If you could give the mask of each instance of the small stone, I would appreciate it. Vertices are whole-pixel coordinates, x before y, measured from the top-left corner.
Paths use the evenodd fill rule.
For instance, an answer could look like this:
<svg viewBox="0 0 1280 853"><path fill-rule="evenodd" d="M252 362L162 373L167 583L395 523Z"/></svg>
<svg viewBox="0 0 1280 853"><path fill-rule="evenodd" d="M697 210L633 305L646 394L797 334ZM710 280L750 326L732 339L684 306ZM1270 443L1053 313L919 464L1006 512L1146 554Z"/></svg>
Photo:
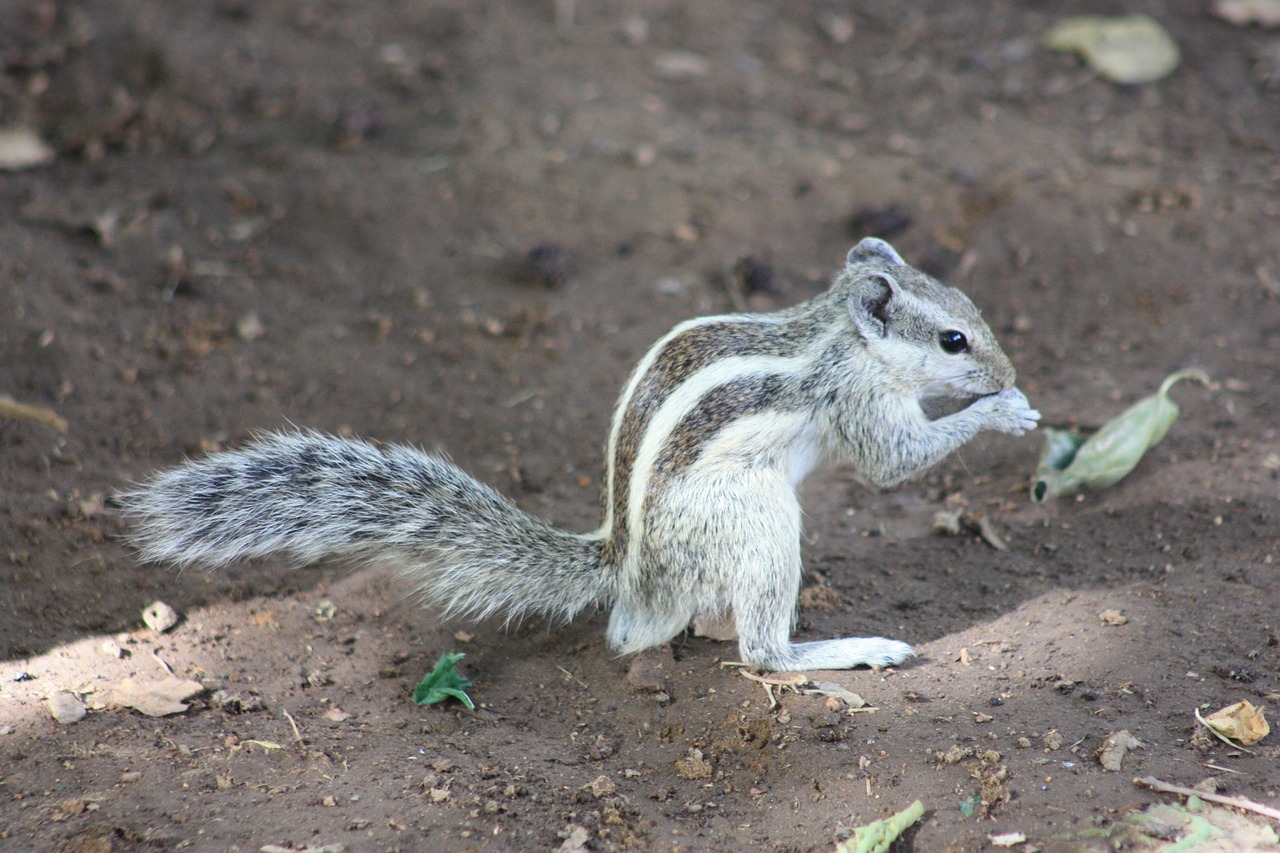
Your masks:
<svg viewBox="0 0 1280 853"><path fill-rule="evenodd" d="M60 724L67 725L77 722L86 716L87 712L85 707L75 695L68 691L59 691L52 693L47 700L47 705L53 718Z"/></svg>
<svg viewBox="0 0 1280 853"><path fill-rule="evenodd" d="M55 151L31 129L18 127L0 128L0 171L16 171L34 168L46 165L52 162L55 156Z"/></svg>
<svg viewBox="0 0 1280 853"><path fill-rule="evenodd" d="M150 605L143 611L142 618L145 625L152 630L158 632L165 632L178 623L178 613L171 607L165 603L157 600Z"/></svg>
<svg viewBox="0 0 1280 853"><path fill-rule="evenodd" d="M1128 618L1120 611L1116 609L1108 609L1099 615L1099 619L1103 624L1115 626L1123 625L1128 622Z"/></svg>
<svg viewBox="0 0 1280 853"><path fill-rule="evenodd" d="M691 52L679 51L661 53L655 60L654 64L656 73L660 78L671 81L684 81L707 76L711 71L711 62L703 56Z"/></svg>
<svg viewBox="0 0 1280 853"><path fill-rule="evenodd" d="M523 270L526 278L534 284L549 289L558 288L571 278L576 266L575 255L567 248L555 242L541 242L529 249L524 258Z"/></svg>
<svg viewBox="0 0 1280 853"><path fill-rule="evenodd" d="M249 313L239 319L236 323L235 329L237 337L244 342L251 342L265 335L266 329L256 313Z"/></svg>

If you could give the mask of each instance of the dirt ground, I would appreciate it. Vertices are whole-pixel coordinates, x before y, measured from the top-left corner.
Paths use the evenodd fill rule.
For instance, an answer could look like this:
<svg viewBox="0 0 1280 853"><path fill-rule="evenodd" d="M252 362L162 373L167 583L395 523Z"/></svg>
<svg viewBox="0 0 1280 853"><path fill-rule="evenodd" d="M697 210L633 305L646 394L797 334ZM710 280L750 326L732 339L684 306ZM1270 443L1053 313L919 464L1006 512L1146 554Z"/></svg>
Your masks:
<svg viewBox="0 0 1280 853"><path fill-rule="evenodd" d="M1221 792L1275 805L1280 785L1275 735L1245 752L1199 735L1192 710L1280 697L1280 495L1280 33L1226 24L1199 3L946 3L619 0L614 2L271 0L19 0L0 7L0 125L34 127L57 153L48 166L0 174L0 393L57 411L68 429L0 419L0 847L7 850L251 850L344 844L347 851L489 849L830 850L851 828L923 801L927 814L900 850L984 850L992 833L1020 832L1041 851L1166 797L1133 785L1137 775L1190 786L1212 776ZM836 466L805 484L807 583L797 629L802 638L879 634L915 643L921 659L899 669L812 674L861 695L874 712L819 695L774 691L721 664L736 647L690 636L636 664L605 649L601 614L564 626L443 624L382 572L264 562L209 573L138 564L109 495L157 469L289 423L440 449L531 511L583 532L595 526L606 419L633 362L673 323L699 314L790 305L822 290L854 240L886 235L908 259L969 292L1020 370L1020 384L1051 425L1096 427L1183 366L1204 367L1218 384L1178 386L1184 416L1130 478L1107 491L1035 506L1026 496L1041 437L983 436L918 481L878 494ZM1154 11L1182 47L1182 67L1160 83L1122 88L1037 43L1049 23L1070 13ZM129 675L158 678L168 669L207 688L184 713L154 718L113 705L110 692ZM413 705L408 694L442 653L459 651L479 707ZM931 530L940 509L987 517L1009 548ZM1124 729L1143 743L1112 773L1096 759L1105 737ZM55 723L45 698L68 690L90 710L78 723ZM145 629L140 614L158 598L183 617L165 634Z"/></svg>

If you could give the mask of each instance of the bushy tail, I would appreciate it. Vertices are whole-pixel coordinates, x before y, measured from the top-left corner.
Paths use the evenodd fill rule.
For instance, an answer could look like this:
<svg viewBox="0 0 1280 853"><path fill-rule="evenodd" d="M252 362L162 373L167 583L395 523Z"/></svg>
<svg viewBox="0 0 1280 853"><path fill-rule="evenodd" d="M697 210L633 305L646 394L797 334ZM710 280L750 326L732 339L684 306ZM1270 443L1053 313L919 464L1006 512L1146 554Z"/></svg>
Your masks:
<svg viewBox="0 0 1280 853"><path fill-rule="evenodd" d="M145 559L185 565L199 563L211 566L283 552L302 562L337 556L395 564L429 602L449 614L516 618L535 612L568 619L583 608L611 598L610 584L600 565L602 541L560 530L519 510L513 503L444 460L404 446L382 447L310 432L268 434L243 449L215 454L161 473L135 491L118 496L137 524L136 543Z"/></svg>

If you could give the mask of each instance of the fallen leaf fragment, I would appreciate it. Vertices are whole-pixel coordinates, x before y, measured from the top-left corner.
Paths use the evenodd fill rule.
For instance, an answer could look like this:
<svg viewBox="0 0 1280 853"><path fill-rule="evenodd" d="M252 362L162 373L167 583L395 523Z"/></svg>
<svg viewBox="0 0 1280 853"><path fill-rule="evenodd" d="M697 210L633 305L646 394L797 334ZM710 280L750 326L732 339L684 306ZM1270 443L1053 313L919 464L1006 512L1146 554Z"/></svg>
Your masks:
<svg viewBox="0 0 1280 853"><path fill-rule="evenodd" d="M1150 16L1139 14L1118 17L1084 16L1065 19L1049 29L1042 38L1043 45L1051 50L1077 53L1104 78L1119 84L1139 84L1157 81L1171 74L1180 63L1180 50L1168 32Z"/></svg>
<svg viewBox="0 0 1280 853"><path fill-rule="evenodd" d="M995 847L1012 847L1026 842L1027 839L1024 833L1014 831L1005 833L988 835L989 842Z"/></svg>
<svg viewBox="0 0 1280 853"><path fill-rule="evenodd" d="M860 709L867 705L866 701L860 696L835 682L816 681L802 691L806 694L812 694L828 696L837 698L853 709Z"/></svg>
<svg viewBox="0 0 1280 853"><path fill-rule="evenodd" d="M186 711L190 706L184 701L203 692L205 687L196 681L172 676L156 680L132 677L118 684L112 692L111 699L115 705L131 708L151 717L168 716Z"/></svg>
<svg viewBox="0 0 1280 853"><path fill-rule="evenodd" d="M922 802L917 800L901 812L891 816L854 829L852 836L837 846L836 853L885 853L903 832L918 821L925 814Z"/></svg>
<svg viewBox="0 0 1280 853"><path fill-rule="evenodd" d="M1103 426L1099 431L1087 439L1075 432L1045 428L1045 443L1033 482L1031 495L1033 502L1043 502L1068 492L1104 488L1119 482L1137 466L1147 451L1163 439L1179 415L1179 407L1168 395L1173 385L1184 379L1193 379L1209 385L1209 377L1200 370L1190 369L1173 373L1163 381L1156 393L1140 400Z"/></svg>
<svg viewBox="0 0 1280 853"><path fill-rule="evenodd" d="M1216 0L1212 6L1212 14L1234 25L1243 26L1254 24L1263 27L1280 27L1280 0Z"/></svg>
<svg viewBox="0 0 1280 853"><path fill-rule="evenodd" d="M60 690L50 694L45 702L53 718L60 724L67 725L77 722L85 717L87 713L86 708L76 695L68 691Z"/></svg>
<svg viewBox="0 0 1280 853"><path fill-rule="evenodd" d="M1131 750L1139 748L1143 745L1126 730L1121 730L1108 736L1097 751L1097 757L1103 769L1112 772L1120 772L1124 756Z"/></svg>
<svg viewBox="0 0 1280 853"><path fill-rule="evenodd" d="M333 843L324 845L314 846L310 846L303 848L270 844L262 846L259 850L259 853L345 853L346 849L345 845L341 843Z"/></svg>
<svg viewBox="0 0 1280 853"><path fill-rule="evenodd" d="M1255 706L1247 700L1244 700L1223 708L1203 718L1204 723L1219 734L1245 746L1253 745L1267 736L1271 730L1265 718L1264 708Z"/></svg>
<svg viewBox="0 0 1280 853"><path fill-rule="evenodd" d="M989 545L996 550L1001 551L1006 551L1010 548L1003 538L999 533L994 523L989 516L984 515L977 519L977 531L981 538Z"/></svg>
<svg viewBox="0 0 1280 853"><path fill-rule="evenodd" d="M933 531L937 534L947 536L957 536L961 531L961 513L957 511L941 510L935 513L933 521Z"/></svg>

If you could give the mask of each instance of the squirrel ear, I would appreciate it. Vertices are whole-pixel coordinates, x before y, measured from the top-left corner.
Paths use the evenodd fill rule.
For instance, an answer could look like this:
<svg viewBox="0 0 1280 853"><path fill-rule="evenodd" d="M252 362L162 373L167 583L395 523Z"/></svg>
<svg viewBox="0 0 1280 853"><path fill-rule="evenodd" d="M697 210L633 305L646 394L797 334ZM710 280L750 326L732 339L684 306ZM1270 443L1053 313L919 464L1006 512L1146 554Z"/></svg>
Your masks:
<svg viewBox="0 0 1280 853"><path fill-rule="evenodd" d="M849 251L847 258L847 265L852 266L865 263L878 261L893 266L901 266L906 265L905 261L889 243L877 238L869 237L864 239Z"/></svg>
<svg viewBox="0 0 1280 853"><path fill-rule="evenodd" d="M889 306L894 296L896 284L890 277L882 275L870 275L858 281L849 295L848 307L855 325L864 337L885 337L890 323Z"/></svg>

